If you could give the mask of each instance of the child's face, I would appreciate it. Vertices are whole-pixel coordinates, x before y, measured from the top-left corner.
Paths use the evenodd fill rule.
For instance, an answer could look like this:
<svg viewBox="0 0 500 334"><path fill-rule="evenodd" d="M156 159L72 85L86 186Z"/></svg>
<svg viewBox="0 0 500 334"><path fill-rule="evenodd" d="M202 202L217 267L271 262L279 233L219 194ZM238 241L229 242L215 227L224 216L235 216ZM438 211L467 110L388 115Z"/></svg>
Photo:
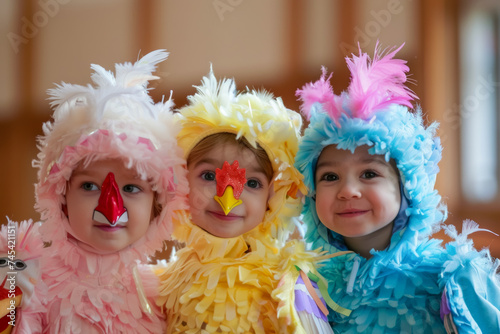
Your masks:
<svg viewBox="0 0 500 334"><path fill-rule="evenodd" d="M69 223L74 233L74 237L87 246L100 253L110 253L122 250L144 236L149 226L152 214L152 207L154 199L154 194L148 181L140 179L133 170L126 168L122 160L115 159L91 162L86 168L80 165L75 169L69 182L66 197ZM115 227L93 220L93 213L98 204L103 182L110 172L114 173L115 180L123 200L123 205L128 211L128 222L123 225L118 224Z"/></svg>
<svg viewBox="0 0 500 334"><path fill-rule="evenodd" d="M318 160L315 176L316 190L316 207L319 219L329 229L347 238L353 238L371 235L375 236L377 231L384 231L383 233L392 233L391 229L384 228L391 224L397 215L400 207L400 197L399 178L395 169L380 155L369 155L367 145L356 148L354 154L347 150L338 150L335 145L330 145L323 150Z"/></svg>
<svg viewBox="0 0 500 334"><path fill-rule="evenodd" d="M227 238L239 236L251 230L262 222L267 208L267 204L270 194L271 186L265 173L259 165L253 152L245 148L241 149L236 143L219 143L196 160L195 159L188 164L188 177L190 188L189 200L192 222L209 233L218 237ZM231 164L237 159L241 168L245 168L247 182L239 199L243 202L231 210L226 217L221 207L214 198L216 194L216 187L215 172L216 168L221 168L226 160Z"/></svg>

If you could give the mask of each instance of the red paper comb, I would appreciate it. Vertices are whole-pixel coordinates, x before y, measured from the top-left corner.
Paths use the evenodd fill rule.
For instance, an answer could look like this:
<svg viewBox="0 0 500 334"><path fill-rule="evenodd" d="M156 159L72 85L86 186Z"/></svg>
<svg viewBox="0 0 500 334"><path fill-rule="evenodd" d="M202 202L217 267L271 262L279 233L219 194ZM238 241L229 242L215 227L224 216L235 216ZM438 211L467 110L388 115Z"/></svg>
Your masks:
<svg viewBox="0 0 500 334"><path fill-rule="evenodd" d="M222 196L227 186L232 186L233 190L234 197L238 200L240 196L246 183L245 170L244 168L239 168L239 164L236 159L231 166L226 160L224 163L222 169L217 168L216 171L217 193L218 196Z"/></svg>

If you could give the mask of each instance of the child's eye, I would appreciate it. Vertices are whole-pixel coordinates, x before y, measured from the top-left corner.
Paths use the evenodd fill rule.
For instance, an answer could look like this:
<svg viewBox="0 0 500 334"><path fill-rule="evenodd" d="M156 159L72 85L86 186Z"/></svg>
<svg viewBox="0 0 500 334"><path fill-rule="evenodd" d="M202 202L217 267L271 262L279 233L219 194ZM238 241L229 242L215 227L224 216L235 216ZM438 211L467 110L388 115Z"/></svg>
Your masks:
<svg viewBox="0 0 500 334"><path fill-rule="evenodd" d="M214 181L216 177L216 176L215 172L212 171L202 172L201 177L202 179L208 181Z"/></svg>
<svg viewBox="0 0 500 334"><path fill-rule="evenodd" d="M249 188L254 188L254 189L262 187L262 185L260 181L253 179L249 179L246 184Z"/></svg>
<svg viewBox="0 0 500 334"><path fill-rule="evenodd" d="M98 186L91 182L84 182L81 186L82 189L86 191L94 191L99 189Z"/></svg>
<svg viewBox="0 0 500 334"><path fill-rule="evenodd" d="M125 185L123 188L123 191L129 193L136 193L142 190L141 189L141 188L137 186L130 184L129 185Z"/></svg>
<svg viewBox="0 0 500 334"><path fill-rule="evenodd" d="M321 176L320 180L331 182L331 181L335 181L339 179L337 174L331 173L325 173L325 174Z"/></svg>
<svg viewBox="0 0 500 334"><path fill-rule="evenodd" d="M370 170L363 172L362 177L363 178L367 179L371 179L376 177L379 175L375 172Z"/></svg>

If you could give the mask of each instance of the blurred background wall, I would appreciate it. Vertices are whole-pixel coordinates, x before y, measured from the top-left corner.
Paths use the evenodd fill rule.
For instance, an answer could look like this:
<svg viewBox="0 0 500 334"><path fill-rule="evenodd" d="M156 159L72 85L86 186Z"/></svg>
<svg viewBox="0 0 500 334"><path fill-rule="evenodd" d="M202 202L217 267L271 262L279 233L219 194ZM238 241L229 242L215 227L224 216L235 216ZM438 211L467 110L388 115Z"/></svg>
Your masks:
<svg viewBox="0 0 500 334"><path fill-rule="evenodd" d="M305 83L319 78L322 65L334 72L332 82L337 95L347 87L349 78L344 58L357 50L358 46L372 55L377 39L383 48L406 43L398 56L409 61L412 84L428 121L438 121L444 150L437 187L450 211L448 222L460 228L463 218L474 219L484 228L500 233L499 158L499 29L500 3L496 0L313 0L31 0L1 0L0 5L0 172L4 180L0 198L0 218L4 224L7 216L14 220L39 219L33 208L36 171L30 166L37 153L35 138L41 134L42 123L51 119L46 90L61 82L84 84L89 83L90 63L97 63L111 70L116 62L132 61L155 49L164 48L171 52L169 59L160 65L158 72L161 78L152 94L157 101L172 91L176 106L181 107L212 64L217 77L234 77L239 88L264 88L283 98L286 106L297 111L299 107L293 92ZM478 248L489 246L495 256L500 257L500 237L480 231L472 236Z"/></svg>

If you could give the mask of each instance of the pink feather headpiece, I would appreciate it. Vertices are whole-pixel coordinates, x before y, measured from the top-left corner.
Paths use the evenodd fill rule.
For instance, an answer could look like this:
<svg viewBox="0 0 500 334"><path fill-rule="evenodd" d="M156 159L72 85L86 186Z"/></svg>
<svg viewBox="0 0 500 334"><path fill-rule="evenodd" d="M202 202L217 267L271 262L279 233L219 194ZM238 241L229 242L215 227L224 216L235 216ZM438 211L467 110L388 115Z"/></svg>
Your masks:
<svg viewBox="0 0 500 334"><path fill-rule="evenodd" d="M316 82L307 84L301 89L297 90L296 94L302 102L301 111L310 120L312 106L317 103L321 104L323 109L333 120L337 120L342 114L346 114L353 118L370 119L374 112L382 110L393 103L413 108L411 100L418 98L411 90L404 85L407 80L406 74L409 70L405 60L394 59L395 54L402 48L404 44L384 55L379 51L377 42L373 60L359 49L359 56L352 55L352 58L346 58L347 65L351 73L351 81L346 93L339 96L335 95L329 81L332 75L328 76L324 67L321 78Z"/></svg>

